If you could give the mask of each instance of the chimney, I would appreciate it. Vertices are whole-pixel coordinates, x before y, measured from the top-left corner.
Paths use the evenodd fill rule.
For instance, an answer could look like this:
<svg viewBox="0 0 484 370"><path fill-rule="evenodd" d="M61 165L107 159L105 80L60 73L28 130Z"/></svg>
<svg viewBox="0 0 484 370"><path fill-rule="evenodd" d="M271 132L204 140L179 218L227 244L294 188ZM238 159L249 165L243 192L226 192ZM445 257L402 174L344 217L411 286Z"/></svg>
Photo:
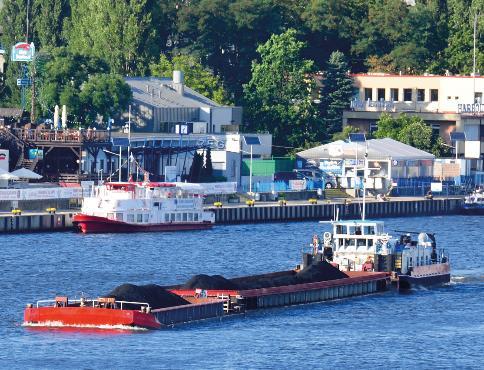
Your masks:
<svg viewBox="0 0 484 370"><path fill-rule="evenodd" d="M184 94L184 76L183 72L178 70L174 70L173 73L173 87L179 94L183 96Z"/></svg>

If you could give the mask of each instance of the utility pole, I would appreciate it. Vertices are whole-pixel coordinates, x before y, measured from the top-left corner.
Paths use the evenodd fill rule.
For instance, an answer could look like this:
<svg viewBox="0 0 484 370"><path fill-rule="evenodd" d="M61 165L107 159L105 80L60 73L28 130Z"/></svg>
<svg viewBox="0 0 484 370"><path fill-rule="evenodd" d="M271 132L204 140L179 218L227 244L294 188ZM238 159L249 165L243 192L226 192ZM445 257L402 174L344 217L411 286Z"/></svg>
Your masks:
<svg viewBox="0 0 484 370"><path fill-rule="evenodd" d="M476 68L476 41L477 27L477 23L479 15L479 12L476 11L474 19L473 46L473 95L474 103L476 103L475 100L475 86Z"/></svg>

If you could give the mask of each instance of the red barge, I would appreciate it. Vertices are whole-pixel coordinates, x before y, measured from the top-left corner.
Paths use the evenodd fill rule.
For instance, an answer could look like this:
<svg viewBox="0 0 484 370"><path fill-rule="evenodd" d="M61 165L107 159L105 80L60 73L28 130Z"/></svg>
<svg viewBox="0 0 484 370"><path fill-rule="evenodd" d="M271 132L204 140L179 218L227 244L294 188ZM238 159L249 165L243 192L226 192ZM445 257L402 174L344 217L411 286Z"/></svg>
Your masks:
<svg viewBox="0 0 484 370"><path fill-rule="evenodd" d="M341 278L322 281L314 281L295 284L249 289L204 289L196 288L188 289L181 286L173 287L167 292L185 300L186 304L156 309L144 302L121 301L111 297L104 297L93 299L70 300L66 297L57 297L53 300L39 301L35 305L29 304L24 313L24 326L45 327L113 328L126 329L135 328L158 329L172 326L178 324L213 318L219 318L256 309L312 303L376 293L386 290L390 283L390 275L385 272L348 272ZM231 279L232 282L246 282L294 278L299 273L295 270ZM320 263L315 268L327 273L333 273L336 268L325 262Z"/></svg>

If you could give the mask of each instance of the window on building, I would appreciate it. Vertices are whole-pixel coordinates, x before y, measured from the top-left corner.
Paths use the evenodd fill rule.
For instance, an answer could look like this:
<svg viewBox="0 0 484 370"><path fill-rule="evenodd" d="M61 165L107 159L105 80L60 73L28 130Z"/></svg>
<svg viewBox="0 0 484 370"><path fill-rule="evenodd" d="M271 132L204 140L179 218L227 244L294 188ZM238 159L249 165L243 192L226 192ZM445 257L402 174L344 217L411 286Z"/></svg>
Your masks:
<svg viewBox="0 0 484 370"><path fill-rule="evenodd" d="M482 102L482 92L475 92L474 97L474 102L478 104L481 104Z"/></svg>
<svg viewBox="0 0 484 370"><path fill-rule="evenodd" d="M366 88L364 89L364 93L365 101L371 100L370 101L374 100L373 99L372 94L372 89L370 88Z"/></svg>
<svg viewBox="0 0 484 370"><path fill-rule="evenodd" d="M384 102L385 98L385 89L383 88L378 88L377 91L377 97L378 101L382 101L383 100Z"/></svg>
<svg viewBox="0 0 484 370"><path fill-rule="evenodd" d="M181 217L182 217L181 213L176 213L176 221L181 221Z"/></svg>
<svg viewBox="0 0 484 370"><path fill-rule="evenodd" d="M435 136L439 136L440 132L440 124L436 123L432 123L434 124L431 124L432 132L433 135Z"/></svg>
<svg viewBox="0 0 484 370"><path fill-rule="evenodd" d="M373 133L378 130L378 124L376 122L372 122L371 124L370 122L370 133Z"/></svg>
<svg viewBox="0 0 484 370"><path fill-rule="evenodd" d="M395 102L399 100L399 89L397 88L391 88L390 91L391 96L391 100Z"/></svg>
<svg viewBox="0 0 484 370"><path fill-rule="evenodd" d="M412 100L412 89L405 89L403 90L404 94L404 101L407 102L413 101Z"/></svg>
<svg viewBox="0 0 484 370"><path fill-rule="evenodd" d="M439 98L438 93L438 89L431 89L430 92L430 101L433 102L437 102Z"/></svg>
<svg viewBox="0 0 484 370"><path fill-rule="evenodd" d="M174 222L176 217L175 218L175 213L171 213L170 216L170 221L173 222Z"/></svg>
<svg viewBox="0 0 484 370"><path fill-rule="evenodd" d="M423 89L417 89L417 101L422 102L426 101L425 100L425 90Z"/></svg>

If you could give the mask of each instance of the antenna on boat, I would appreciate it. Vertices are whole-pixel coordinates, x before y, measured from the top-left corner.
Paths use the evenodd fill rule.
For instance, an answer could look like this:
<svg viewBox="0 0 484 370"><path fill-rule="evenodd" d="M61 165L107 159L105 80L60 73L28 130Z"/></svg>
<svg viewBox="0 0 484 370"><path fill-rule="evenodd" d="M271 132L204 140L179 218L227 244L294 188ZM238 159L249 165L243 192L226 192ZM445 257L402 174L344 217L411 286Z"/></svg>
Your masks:
<svg viewBox="0 0 484 370"><path fill-rule="evenodd" d="M356 188L357 184L356 183L358 167L358 143L364 143L365 145L364 167L363 178L363 195L362 216L362 220L365 220L365 211L366 211L365 207L366 197L365 192L366 194L365 180L367 165L368 147L366 137L364 133L349 133L349 141L356 144L356 162L354 172L355 170L355 183L354 181L355 197L358 193Z"/></svg>

